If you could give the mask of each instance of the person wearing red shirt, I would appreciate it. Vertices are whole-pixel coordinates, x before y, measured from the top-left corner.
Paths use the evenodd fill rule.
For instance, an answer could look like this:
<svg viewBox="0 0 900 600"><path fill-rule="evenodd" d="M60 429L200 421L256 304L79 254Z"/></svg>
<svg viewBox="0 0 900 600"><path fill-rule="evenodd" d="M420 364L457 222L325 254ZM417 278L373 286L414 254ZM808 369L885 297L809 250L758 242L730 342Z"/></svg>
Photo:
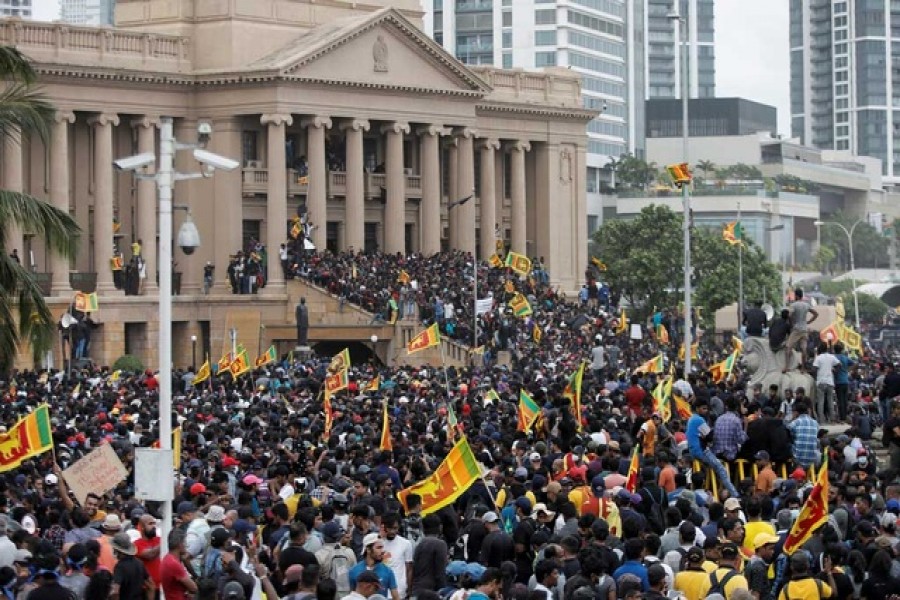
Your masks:
<svg viewBox="0 0 900 600"><path fill-rule="evenodd" d="M145 513L138 518L137 530L140 534L140 538L134 541L137 551L137 557L144 565L147 572L157 588L160 586L160 553L161 539L157 536L156 521L152 515Z"/></svg>
<svg viewBox="0 0 900 600"><path fill-rule="evenodd" d="M647 396L646 392L639 384L639 379L637 375L632 375L631 378L630 385L624 394L628 409L632 414L635 417L642 413L643 404Z"/></svg>
<svg viewBox="0 0 900 600"><path fill-rule="evenodd" d="M198 588L182 562L188 558L185 546L186 534L183 530L175 529L170 534L168 539L169 545L169 553L162 559L160 567L160 576L162 589L166 600L188 600L188 593L195 594Z"/></svg>

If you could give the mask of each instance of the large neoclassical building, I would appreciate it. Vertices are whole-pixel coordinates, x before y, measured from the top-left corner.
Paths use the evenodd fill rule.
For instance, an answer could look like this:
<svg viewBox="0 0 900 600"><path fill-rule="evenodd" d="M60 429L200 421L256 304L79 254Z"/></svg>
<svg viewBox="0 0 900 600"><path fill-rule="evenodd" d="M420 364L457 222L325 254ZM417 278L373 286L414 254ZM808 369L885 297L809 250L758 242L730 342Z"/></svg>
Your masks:
<svg viewBox="0 0 900 600"><path fill-rule="evenodd" d="M293 216L305 211L314 226L312 240L318 249L432 253L450 247L489 257L498 230L514 251L543 257L554 283L566 290L576 290L586 264L585 127L593 113L582 109L579 77L561 68L534 72L466 67L421 32L419 6L414 0L401 0L387 5L335 0L117 0L117 28L91 28L13 20L0 21L0 43L16 46L35 62L43 90L59 111L47 146L35 139L8 140L2 151L2 186L42 197L75 215L85 234L73 264L45 255L42 240L14 231L12 246L42 276L55 306L64 307L72 297L72 282L95 286L104 312L96 338L98 361L110 361L155 332L156 284L151 275L144 296L125 296L114 287L110 260L117 246L128 258L130 245L140 238L149 273L157 273L157 206L155 185L114 169L113 159L158 149L159 117L172 116L179 141L195 142L200 122L213 126L208 150L240 161L241 169L175 185L175 204L188 207L203 244L191 257L175 252L181 287L173 312L176 357L190 335L204 334L203 346L217 348L225 334L221 314L234 307L252 305L263 312L262 322L285 321L288 296L278 260L269 260L268 284L259 296L233 296L224 276L228 258L255 238L276 258ZM210 295L200 298L205 263L216 264L216 283ZM179 153L176 164L181 171L198 170L189 153ZM474 193L474 200L449 210L447 205ZM175 231L188 213L176 212Z"/></svg>

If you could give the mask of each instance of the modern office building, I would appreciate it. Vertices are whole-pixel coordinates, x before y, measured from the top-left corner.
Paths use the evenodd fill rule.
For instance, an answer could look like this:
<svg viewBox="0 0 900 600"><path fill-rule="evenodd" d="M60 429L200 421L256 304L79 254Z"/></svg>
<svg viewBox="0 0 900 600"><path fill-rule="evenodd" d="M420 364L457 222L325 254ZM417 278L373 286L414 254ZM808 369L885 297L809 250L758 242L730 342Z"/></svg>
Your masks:
<svg viewBox="0 0 900 600"><path fill-rule="evenodd" d="M114 17L116 0L60 0L60 20L65 23L97 26L114 24Z"/></svg>
<svg viewBox="0 0 900 600"><path fill-rule="evenodd" d="M774 135L777 131L777 111L775 107L741 98L698 98L689 100L689 133L691 137L745 135L766 132ZM682 137L682 100L673 99L651 99L646 102L646 138Z"/></svg>
<svg viewBox="0 0 900 600"><path fill-rule="evenodd" d="M803 143L824 149L847 150L855 154L881 159L886 184L900 183L900 137L894 133L900 128L900 109L895 103L900 94L900 78L893 67L900 57L900 3L880 0L790 0L790 35L792 135L801 139Z"/></svg>
<svg viewBox="0 0 900 600"><path fill-rule="evenodd" d="M30 18L33 16L32 11L32 0L0 0L0 17L13 17Z"/></svg>
<svg viewBox="0 0 900 600"><path fill-rule="evenodd" d="M675 43L677 22L672 17L675 0L644 0L646 4L646 59L644 63L647 99L660 98L682 98L682 54ZM687 38L689 81L689 98L715 98L714 0L680 0L679 15L686 15L689 24Z"/></svg>

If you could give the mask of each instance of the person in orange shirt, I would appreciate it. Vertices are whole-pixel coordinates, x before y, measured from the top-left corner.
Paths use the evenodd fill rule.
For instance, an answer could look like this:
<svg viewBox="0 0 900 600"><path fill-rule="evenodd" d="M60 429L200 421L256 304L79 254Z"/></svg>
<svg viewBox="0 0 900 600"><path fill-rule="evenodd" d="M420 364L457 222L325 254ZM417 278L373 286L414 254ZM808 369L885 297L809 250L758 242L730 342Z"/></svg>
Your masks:
<svg viewBox="0 0 900 600"><path fill-rule="evenodd" d="M98 564L106 568L110 571L113 572L118 561L113 552L112 545L112 538L122 530L122 523L117 513L111 513L106 516L101 527L102 535L97 540L100 546L100 553L98 557Z"/></svg>
<svg viewBox="0 0 900 600"><path fill-rule="evenodd" d="M645 457L651 457L655 456L658 427L661 421L661 417L659 413L654 413L642 424L638 435L638 439L641 443L642 455ZM644 412L650 412L646 408Z"/></svg>
<svg viewBox="0 0 900 600"><path fill-rule="evenodd" d="M657 457L657 464L660 469L658 480L658 485L665 490L667 494L672 493L677 488L675 477L677 472L671 464L670 455L666 452L662 450Z"/></svg>
<svg viewBox="0 0 900 600"><path fill-rule="evenodd" d="M754 456L758 469L758 473L755 483L755 493L769 495L774 488L774 484L776 476L771 466L771 461L770 456L767 451L763 450L757 452Z"/></svg>

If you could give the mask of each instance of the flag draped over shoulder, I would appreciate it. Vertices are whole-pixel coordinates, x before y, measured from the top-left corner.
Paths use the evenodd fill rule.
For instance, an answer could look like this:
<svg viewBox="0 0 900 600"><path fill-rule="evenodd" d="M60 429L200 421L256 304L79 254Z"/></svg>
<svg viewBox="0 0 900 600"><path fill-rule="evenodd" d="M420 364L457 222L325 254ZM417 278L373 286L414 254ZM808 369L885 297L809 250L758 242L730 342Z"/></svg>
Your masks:
<svg viewBox="0 0 900 600"><path fill-rule="evenodd" d="M518 422L517 431L530 432L532 427L540 412L540 408L530 395L524 390L520 390L518 412Z"/></svg>
<svg viewBox="0 0 900 600"><path fill-rule="evenodd" d="M25 460L49 450L53 447L52 433L48 405L41 405L33 412L20 420L6 434L0 434L0 472L5 472L17 467Z"/></svg>
<svg viewBox="0 0 900 600"><path fill-rule="evenodd" d="M527 256L511 251L507 254L505 264L519 275L526 276L531 272L531 261Z"/></svg>
<svg viewBox="0 0 900 600"><path fill-rule="evenodd" d="M471 486L481 475L481 468L465 437L462 437L450 451L444 460L429 477L398 492L396 496L406 510L407 506L407 495L414 493L421 497L422 503L421 515L427 515L451 504Z"/></svg>
<svg viewBox="0 0 900 600"><path fill-rule="evenodd" d="M829 505L828 501L829 487L827 459L819 470L818 479L802 508L789 533L784 543L784 554L791 555L810 538L817 528L827 521L829 513Z"/></svg>
<svg viewBox="0 0 900 600"><path fill-rule="evenodd" d="M639 466L640 444L635 444L630 461L626 482L624 487L631 493L635 493L639 478Z"/></svg>
<svg viewBox="0 0 900 600"><path fill-rule="evenodd" d="M211 375L211 369L208 357L202 366L199 368L193 380L193 385L197 385L209 379Z"/></svg>
<svg viewBox="0 0 900 600"><path fill-rule="evenodd" d="M438 345L441 341L440 331L436 322L429 327L414 337L407 345L407 353L410 354Z"/></svg>
<svg viewBox="0 0 900 600"><path fill-rule="evenodd" d="M388 411L387 400L383 401L383 421L380 445L380 450L385 451L393 451L392 440L390 430L390 424Z"/></svg>
<svg viewBox="0 0 900 600"><path fill-rule="evenodd" d="M582 380L585 366L585 362L581 362L580 366L570 378L563 393L564 397L569 399L572 405L572 413L576 421L579 432L582 428L581 397Z"/></svg>

